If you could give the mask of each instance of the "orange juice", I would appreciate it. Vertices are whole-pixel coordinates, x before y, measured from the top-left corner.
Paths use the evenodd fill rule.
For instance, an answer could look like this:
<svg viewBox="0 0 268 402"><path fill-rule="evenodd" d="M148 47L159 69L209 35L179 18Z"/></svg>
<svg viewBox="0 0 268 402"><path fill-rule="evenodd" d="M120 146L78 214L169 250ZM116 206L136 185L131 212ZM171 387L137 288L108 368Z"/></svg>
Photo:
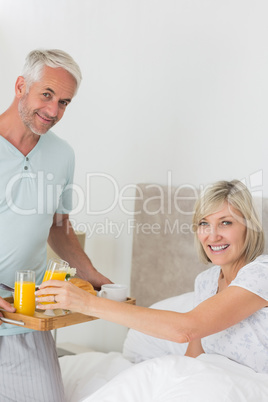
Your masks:
<svg viewBox="0 0 268 402"><path fill-rule="evenodd" d="M43 282L50 280L59 280L64 281L67 273L66 271L54 270L56 271L51 270L47 270L45 273L43 280ZM45 305L46 304L54 304L54 302L42 302L41 304ZM46 296L50 296L48 295L43 295Z"/></svg>
<svg viewBox="0 0 268 402"><path fill-rule="evenodd" d="M19 313L27 315L34 315L35 307L35 284L34 282L30 282L24 281L26 282L15 282L14 304L15 309L16 307L16 312Z"/></svg>
<svg viewBox="0 0 268 402"><path fill-rule="evenodd" d="M65 278L67 273L66 271L48 271L48 269L45 273L43 280L43 282L50 280L59 280L64 281Z"/></svg>

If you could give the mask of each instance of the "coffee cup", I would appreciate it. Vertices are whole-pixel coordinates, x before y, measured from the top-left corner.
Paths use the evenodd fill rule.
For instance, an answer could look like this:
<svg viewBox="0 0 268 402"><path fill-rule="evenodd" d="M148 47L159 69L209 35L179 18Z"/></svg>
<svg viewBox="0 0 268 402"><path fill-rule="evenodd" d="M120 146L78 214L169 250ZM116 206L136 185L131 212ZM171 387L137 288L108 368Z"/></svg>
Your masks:
<svg viewBox="0 0 268 402"><path fill-rule="evenodd" d="M128 292L128 288L126 285L118 284L105 284L101 286L101 290L98 292L98 296L112 300L119 301L123 301L127 300Z"/></svg>

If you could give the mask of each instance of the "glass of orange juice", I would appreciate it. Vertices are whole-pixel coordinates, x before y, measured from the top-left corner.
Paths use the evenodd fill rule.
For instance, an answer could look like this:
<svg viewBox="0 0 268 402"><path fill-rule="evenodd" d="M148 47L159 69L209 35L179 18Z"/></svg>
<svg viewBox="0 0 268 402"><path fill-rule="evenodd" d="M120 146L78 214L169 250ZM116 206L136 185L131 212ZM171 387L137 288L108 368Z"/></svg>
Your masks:
<svg viewBox="0 0 268 402"><path fill-rule="evenodd" d="M14 307L16 308L16 312L21 314L33 316L35 311L35 272L30 270L16 271L15 283L14 298Z"/></svg>
<svg viewBox="0 0 268 402"><path fill-rule="evenodd" d="M54 258L49 260L45 274L43 280L43 282L53 279L54 280L65 280L65 276L66 276L69 265L69 263L63 260L56 258Z"/></svg>
<svg viewBox="0 0 268 402"><path fill-rule="evenodd" d="M43 282L50 280L59 280L64 281L68 270L69 264L69 263L65 261L58 258L53 258L49 260L46 271L44 275ZM42 304L52 304L52 302L42 302Z"/></svg>

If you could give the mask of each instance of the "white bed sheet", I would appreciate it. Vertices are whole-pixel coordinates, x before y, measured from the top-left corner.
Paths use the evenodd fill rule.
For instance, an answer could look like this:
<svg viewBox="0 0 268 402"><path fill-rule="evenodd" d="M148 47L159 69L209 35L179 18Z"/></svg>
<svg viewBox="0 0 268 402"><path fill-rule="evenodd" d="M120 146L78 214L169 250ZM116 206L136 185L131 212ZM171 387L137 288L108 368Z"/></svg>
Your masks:
<svg viewBox="0 0 268 402"><path fill-rule="evenodd" d="M88 352L75 355L70 355L64 356L59 359L64 385L66 398L66 402L80 402L104 385L122 371L134 365L120 353L116 352L105 353L97 352Z"/></svg>

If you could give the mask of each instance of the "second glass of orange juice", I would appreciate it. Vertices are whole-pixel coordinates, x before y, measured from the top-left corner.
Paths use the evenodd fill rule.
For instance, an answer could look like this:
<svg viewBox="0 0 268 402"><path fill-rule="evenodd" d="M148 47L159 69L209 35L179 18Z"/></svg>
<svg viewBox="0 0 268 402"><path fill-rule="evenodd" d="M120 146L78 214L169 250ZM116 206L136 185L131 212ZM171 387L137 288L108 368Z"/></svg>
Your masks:
<svg viewBox="0 0 268 402"><path fill-rule="evenodd" d="M69 263L63 260L56 258L54 258L49 260L46 271L44 275L43 282L50 280L59 280L64 281L66 276L69 265ZM42 304L52 304L49 302L42 302Z"/></svg>
<svg viewBox="0 0 268 402"><path fill-rule="evenodd" d="M69 263L63 260L56 258L54 258L49 260L45 274L43 280L43 282L53 279L54 280L64 280L69 266Z"/></svg>

